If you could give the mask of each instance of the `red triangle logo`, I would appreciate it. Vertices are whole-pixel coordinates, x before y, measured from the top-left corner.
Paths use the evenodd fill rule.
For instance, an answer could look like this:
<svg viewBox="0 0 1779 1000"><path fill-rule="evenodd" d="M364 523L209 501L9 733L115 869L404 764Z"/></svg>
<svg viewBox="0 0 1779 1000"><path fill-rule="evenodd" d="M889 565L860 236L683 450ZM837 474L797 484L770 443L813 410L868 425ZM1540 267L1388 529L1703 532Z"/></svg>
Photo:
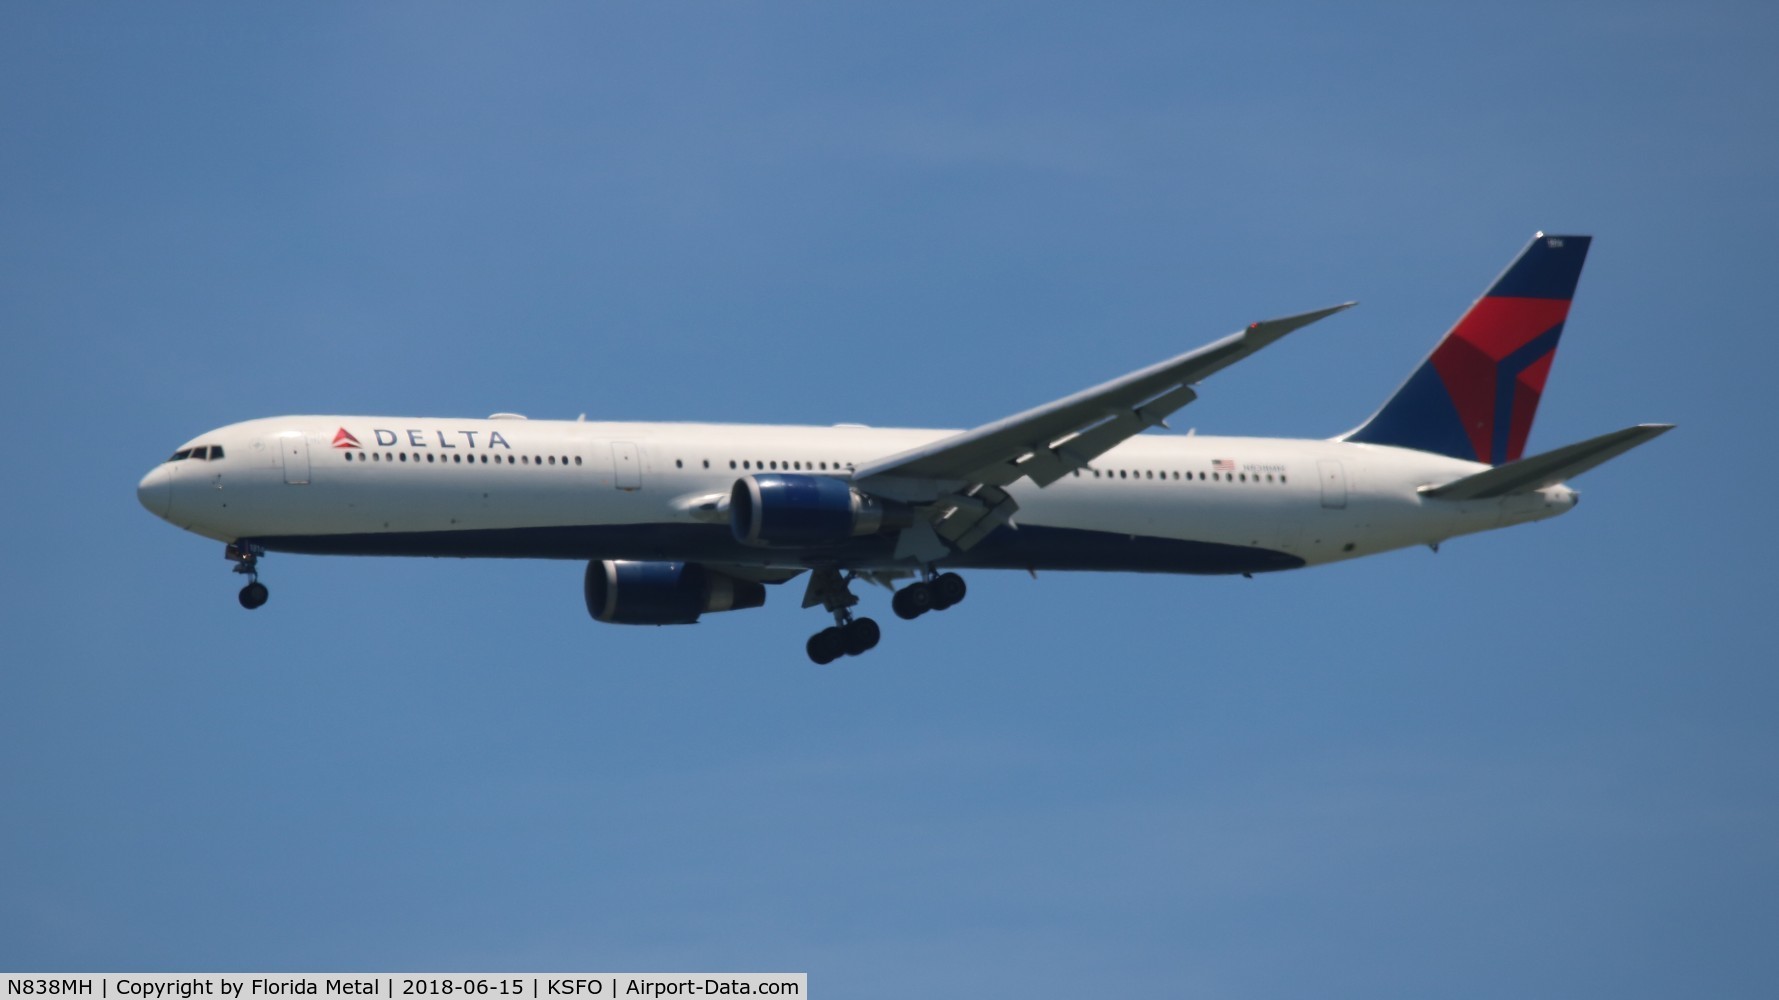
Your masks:
<svg viewBox="0 0 1779 1000"><path fill-rule="evenodd" d="M332 447L338 449L363 448L357 438L344 428L340 428L333 439Z"/></svg>

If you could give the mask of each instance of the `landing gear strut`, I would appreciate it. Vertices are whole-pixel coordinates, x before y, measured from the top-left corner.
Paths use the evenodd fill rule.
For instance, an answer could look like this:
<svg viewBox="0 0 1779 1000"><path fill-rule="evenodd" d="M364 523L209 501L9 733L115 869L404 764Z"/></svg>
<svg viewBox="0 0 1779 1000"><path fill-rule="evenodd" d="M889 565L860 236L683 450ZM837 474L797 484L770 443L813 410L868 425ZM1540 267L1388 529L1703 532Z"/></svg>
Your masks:
<svg viewBox="0 0 1779 1000"><path fill-rule="evenodd" d="M239 591L238 600L242 607L249 610L257 609L265 604L269 598L269 589L257 579L257 559L264 554L264 549L252 542L229 542L225 549L225 558L235 563L233 572L247 575L250 581Z"/></svg>
<svg viewBox="0 0 1779 1000"><path fill-rule="evenodd" d="M819 604L834 616L836 624L811 636L806 645L806 651L810 659L818 665L825 665L843 656L857 656L875 647L881 638L881 630L873 619L866 617L854 618L850 609L859 602L849 588L854 574L841 575L836 568L822 568L813 571L804 600L805 608Z"/></svg>
<svg viewBox="0 0 1779 1000"><path fill-rule="evenodd" d="M896 592L892 600L892 607L897 616L910 621L930 611L944 610L962 601L968 590L962 577L953 572L947 572L907 586Z"/></svg>

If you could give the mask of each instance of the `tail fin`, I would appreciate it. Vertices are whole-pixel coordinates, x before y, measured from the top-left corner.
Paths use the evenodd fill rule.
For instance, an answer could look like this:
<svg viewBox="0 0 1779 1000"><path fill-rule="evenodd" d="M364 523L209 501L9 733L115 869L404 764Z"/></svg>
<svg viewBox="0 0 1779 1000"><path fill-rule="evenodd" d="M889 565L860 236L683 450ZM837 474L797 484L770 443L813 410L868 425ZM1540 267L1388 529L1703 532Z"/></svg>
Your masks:
<svg viewBox="0 0 1779 1000"><path fill-rule="evenodd" d="M1590 236L1549 236L1539 232L1446 335L1427 359L1373 417L1342 440L1410 448L1497 466L1521 458L1591 240Z"/></svg>

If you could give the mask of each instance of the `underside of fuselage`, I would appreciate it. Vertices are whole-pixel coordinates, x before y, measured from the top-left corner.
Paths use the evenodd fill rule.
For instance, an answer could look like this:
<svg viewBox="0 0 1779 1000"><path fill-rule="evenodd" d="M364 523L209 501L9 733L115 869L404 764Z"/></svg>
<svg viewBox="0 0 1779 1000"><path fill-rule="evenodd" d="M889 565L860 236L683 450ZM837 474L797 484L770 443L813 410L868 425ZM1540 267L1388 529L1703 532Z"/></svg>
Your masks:
<svg viewBox="0 0 1779 1000"><path fill-rule="evenodd" d="M765 549L738 543L728 525L634 524L257 537L250 540L270 551L328 555L421 556L456 558L530 558L584 560L693 561L713 564L791 569L830 565L861 571L907 566L894 556L894 537L878 535L855 538L838 544L788 549ZM970 550L946 560L948 566L962 568L1163 573L1221 575L1280 571L1306 565L1301 557L1269 548L1036 525L998 529Z"/></svg>

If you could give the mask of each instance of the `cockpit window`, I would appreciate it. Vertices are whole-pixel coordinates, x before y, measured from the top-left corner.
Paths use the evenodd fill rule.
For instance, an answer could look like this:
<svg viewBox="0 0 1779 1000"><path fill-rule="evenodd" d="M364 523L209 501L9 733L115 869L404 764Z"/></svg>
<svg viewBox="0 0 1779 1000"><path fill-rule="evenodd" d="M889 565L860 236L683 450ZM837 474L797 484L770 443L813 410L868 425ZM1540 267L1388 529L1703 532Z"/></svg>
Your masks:
<svg viewBox="0 0 1779 1000"><path fill-rule="evenodd" d="M189 459L196 460L208 460L221 459L223 455L223 446L200 446L180 450L174 453L169 460L175 462Z"/></svg>

